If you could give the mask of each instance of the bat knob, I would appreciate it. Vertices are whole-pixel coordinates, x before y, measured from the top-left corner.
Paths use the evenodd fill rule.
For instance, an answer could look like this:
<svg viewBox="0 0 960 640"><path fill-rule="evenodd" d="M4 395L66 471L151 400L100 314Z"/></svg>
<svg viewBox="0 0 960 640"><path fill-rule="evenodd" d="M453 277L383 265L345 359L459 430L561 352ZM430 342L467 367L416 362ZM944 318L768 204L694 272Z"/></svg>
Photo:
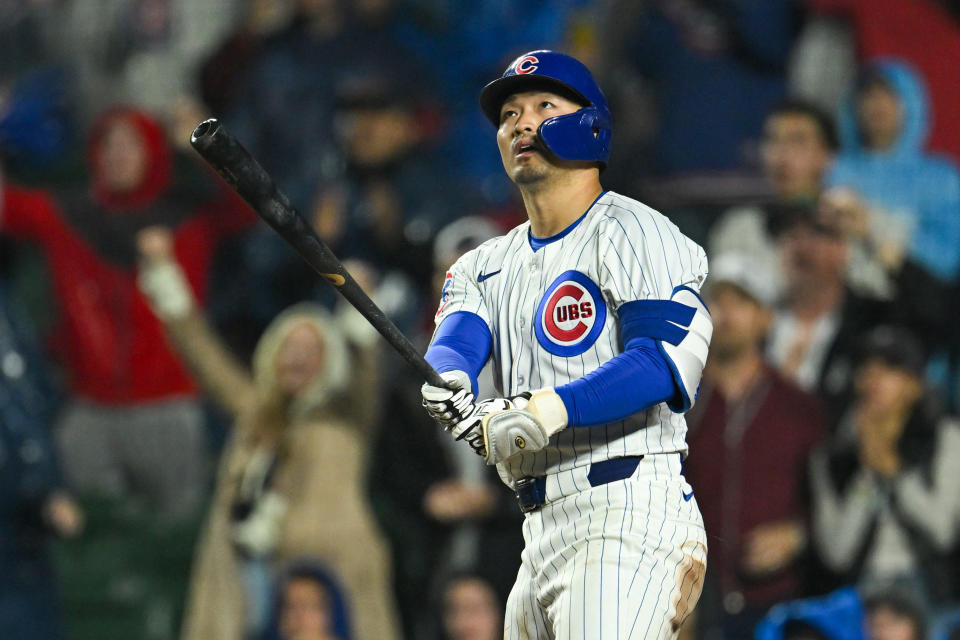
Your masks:
<svg viewBox="0 0 960 640"><path fill-rule="evenodd" d="M190 142L195 147L202 145L213 137L217 133L220 128L220 123L218 119L214 118L210 118L200 123L194 130L191 136Z"/></svg>

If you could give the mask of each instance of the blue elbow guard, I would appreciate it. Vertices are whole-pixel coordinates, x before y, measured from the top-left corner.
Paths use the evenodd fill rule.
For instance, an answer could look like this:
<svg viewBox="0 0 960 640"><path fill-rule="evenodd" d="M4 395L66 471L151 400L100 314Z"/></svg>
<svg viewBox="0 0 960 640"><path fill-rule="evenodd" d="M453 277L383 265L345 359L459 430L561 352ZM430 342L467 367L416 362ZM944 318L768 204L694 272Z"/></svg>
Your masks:
<svg viewBox="0 0 960 640"><path fill-rule="evenodd" d="M621 306L621 331L625 346L629 348L632 341L641 338L653 338L666 361L679 393L679 402L675 401L668 405L673 411L682 412L689 410L695 401L712 334L712 321L708 308L697 292L687 286L680 286L674 290L670 300L635 301Z"/></svg>

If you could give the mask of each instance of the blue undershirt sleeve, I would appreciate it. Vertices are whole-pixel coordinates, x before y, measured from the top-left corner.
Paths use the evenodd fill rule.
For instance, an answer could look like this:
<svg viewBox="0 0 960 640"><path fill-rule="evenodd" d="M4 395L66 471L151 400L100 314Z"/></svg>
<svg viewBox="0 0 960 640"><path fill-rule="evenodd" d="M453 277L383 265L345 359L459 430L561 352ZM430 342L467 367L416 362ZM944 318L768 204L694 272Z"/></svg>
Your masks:
<svg viewBox="0 0 960 640"><path fill-rule="evenodd" d="M453 370L461 370L467 373L471 381L473 392L477 394L478 386L477 377L489 358L492 344L490 329L484 320L477 314L465 311L456 311L445 318L436 331L432 342L425 355L425 359L440 373Z"/></svg>
<svg viewBox="0 0 960 640"><path fill-rule="evenodd" d="M682 338L686 332L674 323L688 321L693 309L668 301L646 300L626 303L618 310L621 335L625 347L624 351L585 376L554 389L566 406L569 426L589 426L620 420L660 403L674 401L681 391L667 359L656 340L666 340L672 343Z"/></svg>
<svg viewBox="0 0 960 640"><path fill-rule="evenodd" d="M575 427L602 424L620 420L657 404L672 400L678 392L675 382L665 358L653 338L637 338L628 349L585 376L554 389L565 405L568 416L568 425Z"/></svg>

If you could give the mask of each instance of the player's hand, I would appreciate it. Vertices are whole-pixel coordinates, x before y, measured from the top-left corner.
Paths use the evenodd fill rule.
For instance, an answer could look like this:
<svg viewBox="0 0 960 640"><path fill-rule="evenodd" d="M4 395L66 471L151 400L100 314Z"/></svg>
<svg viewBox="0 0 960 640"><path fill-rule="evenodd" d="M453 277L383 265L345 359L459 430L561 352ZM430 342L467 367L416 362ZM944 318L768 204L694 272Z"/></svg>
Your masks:
<svg viewBox="0 0 960 640"><path fill-rule="evenodd" d="M545 447L553 435L567 426L568 419L565 406L553 389L544 389L531 393L524 393L517 396L484 401L476 405L476 411L466 420L453 426L451 433L458 439L466 439L474 449L490 465L498 464L522 452L539 450Z"/></svg>
<svg viewBox="0 0 960 640"><path fill-rule="evenodd" d="M447 383L447 387L438 387L425 383L421 389L423 400L422 404L431 418L449 430L455 425L465 420L475 412L473 389L469 377L465 372L458 370L453 370L439 374Z"/></svg>
<svg viewBox="0 0 960 640"><path fill-rule="evenodd" d="M516 408L518 402L527 403L528 394L509 398L498 398L485 400L471 406L471 410L464 419L444 427L456 440L464 440L473 448L476 453L487 460L488 464L496 464L489 461L483 420L489 414L511 410Z"/></svg>

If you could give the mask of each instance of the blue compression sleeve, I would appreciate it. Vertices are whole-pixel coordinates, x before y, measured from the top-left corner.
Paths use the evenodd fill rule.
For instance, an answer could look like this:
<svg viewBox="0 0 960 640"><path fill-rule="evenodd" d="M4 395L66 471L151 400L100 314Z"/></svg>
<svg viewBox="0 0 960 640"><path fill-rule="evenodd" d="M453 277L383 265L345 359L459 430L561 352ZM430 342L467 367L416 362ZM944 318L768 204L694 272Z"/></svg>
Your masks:
<svg viewBox="0 0 960 640"><path fill-rule="evenodd" d="M555 389L567 409L569 426L588 426L621 420L637 412L674 398L677 390L671 370L653 338L642 337L631 340L628 349L585 376Z"/></svg>
<svg viewBox="0 0 960 640"><path fill-rule="evenodd" d="M481 317L471 312L457 311L445 318L437 330L432 342L425 355L425 359L440 373L452 370L461 370L467 373L471 381L474 394L478 391L477 377L490 355L492 341L489 327Z"/></svg>

